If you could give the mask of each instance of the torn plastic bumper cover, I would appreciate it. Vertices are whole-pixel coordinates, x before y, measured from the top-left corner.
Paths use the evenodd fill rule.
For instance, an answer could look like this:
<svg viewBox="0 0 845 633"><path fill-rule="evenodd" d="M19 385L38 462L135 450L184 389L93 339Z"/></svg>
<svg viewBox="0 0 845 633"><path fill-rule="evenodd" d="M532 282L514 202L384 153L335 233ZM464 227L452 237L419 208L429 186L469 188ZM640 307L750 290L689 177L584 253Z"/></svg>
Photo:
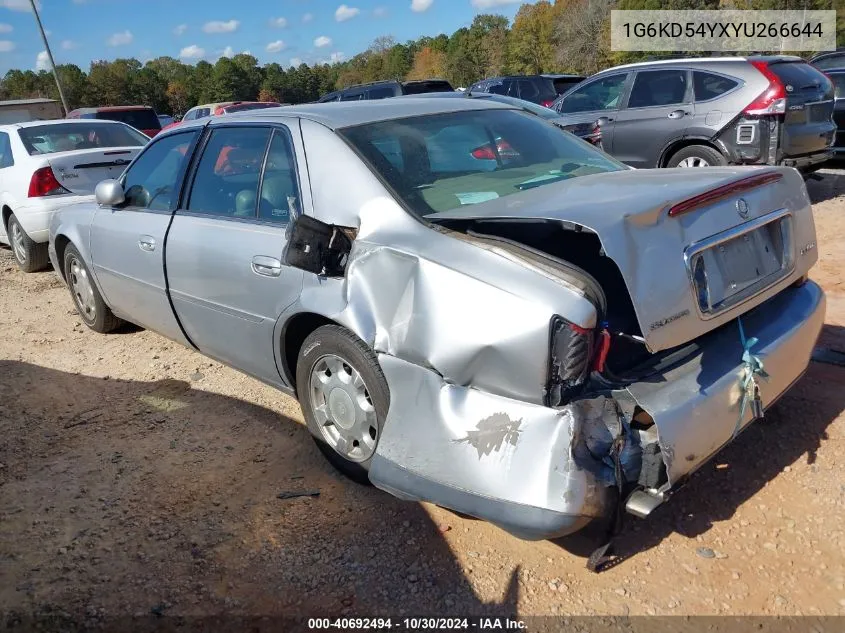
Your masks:
<svg viewBox="0 0 845 633"><path fill-rule="evenodd" d="M660 489L666 491L700 466L732 438L739 411L738 379L741 372L741 346L735 335L724 328L708 336L700 354L664 374L613 393L585 397L558 408L532 404L445 382L437 372L386 354L378 356L391 391L391 405L369 477L376 486L402 498L428 501L484 519L524 539L552 538L576 531L595 518L611 515L615 502L614 462L609 458L614 440L621 434L624 440L620 461L626 482L637 487L643 462L656 455L643 436L631 431L631 416L637 404L653 417L659 438L659 453L669 478ZM772 379L761 385L765 405L770 405L804 372L824 320L825 296L811 281L802 287L790 288L742 317L747 329L759 338L759 351L771 369ZM743 427L752 421L750 409L741 423Z"/></svg>

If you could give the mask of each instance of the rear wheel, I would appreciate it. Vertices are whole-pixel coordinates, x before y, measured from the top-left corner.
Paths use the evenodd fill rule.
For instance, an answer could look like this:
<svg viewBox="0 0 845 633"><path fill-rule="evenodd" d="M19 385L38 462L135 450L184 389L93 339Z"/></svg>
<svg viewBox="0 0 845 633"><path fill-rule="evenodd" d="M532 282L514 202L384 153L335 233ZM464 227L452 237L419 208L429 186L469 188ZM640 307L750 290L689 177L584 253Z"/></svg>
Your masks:
<svg viewBox="0 0 845 633"><path fill-rule="evenodd" d="M300 350L296 370L297 392L308 429L321 451L338 470L359 483L368 483L368 470L381 435L381 430L389 405L389 393L386 381L373 351L363 342L346 329L336 325L328 325L319 328L306 338Z"/></svg>
<svg viewBox="0 0 845 633"><path fill-rule="evenodd" d="M80 317L89 328L99 333L109 333L121 325L122 321L112 313L102 298L79 252L73 244L69 244L66 248L64 254L64 270L68 287Z"/></svg>
<svg viewBox="0 0 845 633"><path fill-rule="evenodd" d="M21 270L28 273L38 271L46 268L49 262L48 243L36 243L27 235L13 213L8 220L8 236L16 262Z"/></svg>
<svg viewBox="0 0 845 633"><path fill-rule="evenodd" d="M723 166L727 164L725 157L718 151L710 147L702 145L691 145L680 150L671 156L665 167L671 168L676 167L702 167Z"/></svg>

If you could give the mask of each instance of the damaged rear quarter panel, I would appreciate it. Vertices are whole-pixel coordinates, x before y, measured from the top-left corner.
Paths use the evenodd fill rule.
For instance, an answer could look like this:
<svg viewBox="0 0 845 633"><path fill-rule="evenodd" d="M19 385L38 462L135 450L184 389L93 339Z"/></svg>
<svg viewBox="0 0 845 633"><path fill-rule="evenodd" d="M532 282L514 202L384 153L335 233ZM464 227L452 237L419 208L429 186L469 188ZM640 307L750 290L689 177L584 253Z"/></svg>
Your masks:
<svg viewBox="0 0 845 633"><path fill-rule="evenodd" d="M313 195L315 217L326 223L358 229L343 278L331 279L310 275L306 279L300 299L279 321L302 311L318 313L348 327L377 351L433 370L449 383L478 388L500 395L540 405L548 374L550 323L556 313L586 329L595 326L595 307L573 286L560 279L535 271L519 260L427 227L408 214L338 135L320 124L303 120L302 128L308 153L308 169ZM337 189L345 191L344 204L338 205ZM351 165L337 171L336 164Z"/></svg>

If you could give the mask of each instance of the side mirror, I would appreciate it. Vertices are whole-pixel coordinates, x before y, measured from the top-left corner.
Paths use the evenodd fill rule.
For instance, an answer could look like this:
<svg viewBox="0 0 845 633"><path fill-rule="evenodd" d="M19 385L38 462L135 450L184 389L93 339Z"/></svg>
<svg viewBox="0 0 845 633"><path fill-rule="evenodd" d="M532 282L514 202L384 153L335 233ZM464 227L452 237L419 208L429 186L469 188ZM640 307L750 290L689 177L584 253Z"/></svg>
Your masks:
<svg viewBox="0 0 845 633"><path fill-rule="evenodd" d="M110 179L99 182L95 189L95 197L98 204L104 206L116 206L122 204L125 200L125 194L122 186L119 181L113 179Z"/></svg>

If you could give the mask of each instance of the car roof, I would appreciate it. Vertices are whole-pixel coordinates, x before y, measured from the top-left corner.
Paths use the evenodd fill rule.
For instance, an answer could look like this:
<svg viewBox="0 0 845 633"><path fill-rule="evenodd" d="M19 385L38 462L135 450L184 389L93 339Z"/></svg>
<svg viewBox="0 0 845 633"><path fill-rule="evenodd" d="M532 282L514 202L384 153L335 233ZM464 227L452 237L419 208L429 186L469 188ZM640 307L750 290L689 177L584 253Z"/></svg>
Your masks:
<svg viewBox="0 0 845 633"><path fill-rule="evenodd" d="M78 125L103 124L108 125L119 125L126 126L122 122L103 119L52 119L50 120L42 120L22 122L0 126L13 129L19 129L31 127L55 125L61 124Z"/></svg>
<svg viewBox="0 0 845 633"><path fill-rule="evenodd" d="M296 117L314 121L333 129L338 129L365 124L424 115L441 114L464 111L495 109L519 110L520 108L485 99L436 99L417 96L406 96L401 98L377 100L306 104L235 113L216 118L208 124L216 125L226 122L250 120L260 122L266 122L276 118L285 118Z"/></svg>
<svg viewBox="0 0 845 633"><path fill-rule="evenodd" d="M597 75L625 69L633 69L645 67L669 65L688 66L705 66L709 64L721 64L756 61L772 62L781 61L806 61L801 58L796 56L778 55L772 55L768 56L750 56L746 57L742 56L722 57L697 57L662 59L632 63L616 66L600 71Z"/></svg>
<svg viewBox="0 0 845 633"><path fill-rule="evenodd" d="M78 108L72 112L85 113L109 112L116 111L148 110L153 110L151 106L138 105L132 106L110 106L96 107Z"/></svg>

